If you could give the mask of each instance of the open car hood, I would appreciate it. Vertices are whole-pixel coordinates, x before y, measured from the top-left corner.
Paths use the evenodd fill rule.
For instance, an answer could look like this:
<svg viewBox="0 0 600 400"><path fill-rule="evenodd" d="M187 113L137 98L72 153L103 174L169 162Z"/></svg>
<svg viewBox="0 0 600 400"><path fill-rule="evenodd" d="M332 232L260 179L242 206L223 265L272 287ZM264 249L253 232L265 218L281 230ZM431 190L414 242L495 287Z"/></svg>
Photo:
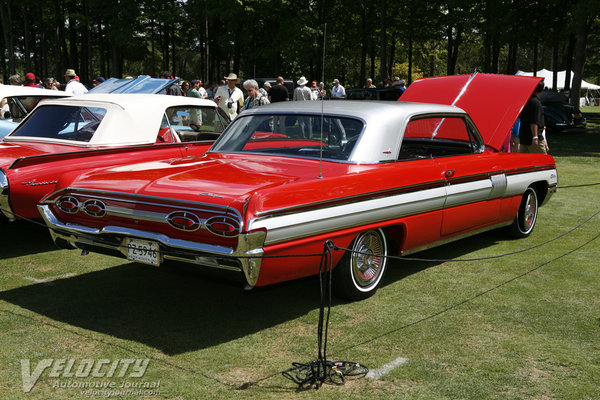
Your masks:
<svg viewBox="0 0 600 400"><path fill-rule="evenodd" d="M178 80L177 78L171 79L152 78L147 76L141 76L135 79L127 78L121 79L111 78L99 85L89 90L87 93L110 93L114 94L119 93L154 94L158 93Z"/></svg>
<svg viewBox="0 0 600 400"><path fill-rule="evenodd" d="M399 100L405 102L418 102L451 105L457 106L468 113L478 128L487 146L496 150L500 150L517 118L539 82L544 78L476 73L472 75L462 75L426 78L417 80L409 86Z"/></svg>

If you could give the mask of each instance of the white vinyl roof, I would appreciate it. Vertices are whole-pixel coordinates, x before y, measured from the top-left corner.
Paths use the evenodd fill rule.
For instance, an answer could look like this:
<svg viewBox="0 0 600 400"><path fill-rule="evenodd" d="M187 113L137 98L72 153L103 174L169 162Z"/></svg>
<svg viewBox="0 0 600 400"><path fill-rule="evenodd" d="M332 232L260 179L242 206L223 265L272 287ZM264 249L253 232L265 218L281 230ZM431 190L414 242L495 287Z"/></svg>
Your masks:
<svg viewBox="0 0 600 400"><path fill-rule="evenodd" d="M174 96L154 94L87 94L68 98L44 100L37 108L45 107L68 106L98 108L106 109L106 113L90 142L79 142L40 138L26 137L13 137L9 135L3 139L9 141L20 141L53 142L85 147L108 146L115 146L154 143L166 109L179 106L199 106L216 108L217 104L209 100L179 96Z"/></svg>

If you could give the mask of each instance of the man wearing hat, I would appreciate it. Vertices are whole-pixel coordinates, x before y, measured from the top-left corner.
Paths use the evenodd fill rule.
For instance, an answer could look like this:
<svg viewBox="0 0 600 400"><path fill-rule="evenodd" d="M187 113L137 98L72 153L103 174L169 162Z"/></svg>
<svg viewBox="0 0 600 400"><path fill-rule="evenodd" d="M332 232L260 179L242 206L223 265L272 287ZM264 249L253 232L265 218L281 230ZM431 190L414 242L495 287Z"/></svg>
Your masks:
<svg viewBox="0 0 600 400"><path fill-rule="evenodd" d="M297 81L298 86L294 91L293 96L293 100L296 101L303 101L312 100L311 91L306 85L308 83L307 79L303 76Z"/></svg>
<svg viewBox="0 0 600 400"><path fill-rule="evenodd" d="M333 85L331 93L332 98L334 98L341 99L346 97L345 89L340 83L338 79L334 79L333 81Z"/></svg>
<svg viewBox="0 0 600 400"><path fill-rule="evenodd" d="M95 78L92 82L93 86L95 87L99 85L104 82L105 82L105 78L104 78L100 76L100 77Z"/></svg>
<svg viewBox="0 0 600 400"><path fill-rule="evenodd" d="M40 88L40 86L36 85L36 78L34 74L30 72L25 74L25 82L23 86L28 87L35 87Z"/></svg>
<svg viewBox="0 0 600 400"><path fill-rule="evenodd" d="M66 82L65 93L73 95L79 95L84 94L88 92L88 90L85 86L75 79L76 75L74 69L67 69L65 73L65 78Z"/></svg>
<svg viewBox="0 0 600 400"><path fill-rule="evenodd" d="M214 100L219 106L229 117L232 121L238 114L238 110L241 110L244 104L244 97L243 92L235 86L240 80L235 73L231 73L224 79L227 81L227 85L219 87L215 95Z"/></svg>

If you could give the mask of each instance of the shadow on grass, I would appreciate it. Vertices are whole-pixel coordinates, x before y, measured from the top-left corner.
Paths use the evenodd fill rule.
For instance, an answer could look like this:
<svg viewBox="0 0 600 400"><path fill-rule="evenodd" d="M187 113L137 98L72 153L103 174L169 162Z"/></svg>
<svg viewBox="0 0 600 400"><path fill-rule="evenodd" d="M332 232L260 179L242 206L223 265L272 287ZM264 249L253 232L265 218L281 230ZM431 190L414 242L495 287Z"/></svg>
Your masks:
<svg viewBox="0 0 600 400"><path fill-rule="evenodd" d="M173 355L209 347L245 336L300 316L318 307L318 282L313 279L306 279L260 289L247 293L235 281L206 276L195 276L185 271L128 263L119 266L47 283L36 284L7 291L0 293L0 299L61 322L124 339L139 342L160 350L166 354Z"/></svg>
<svg viewBox="0 0 600 400"><path fill-rule="evenodd" d="M319 307L319 285L317 276L256 289L249 292L243 291L241 282L229 276L192 272L178 268L158 268L132 263L122 265L47 283L37 284L1 292L0 299L57 321L127 340L135 341L157 349L168 355L173 355L210 347L246 336L299 317ZM478 240L464 240L416 255L425 258L452 258L494 244L498 239L497 233L478 235ZM440 262L411 262L394 260L384 279L386 285L438 264ZM335 305L344 303L334 299Z"/></svg>
<svg viewBox="0 0 600 400"><path fill-rule="evenodd" d="M590 157L600 157L600 128L591 128L589 129L581 129L549 134L548 139L550 150L550 154L554 156L567 156Z"/></svg>
<svg viewBox="0 0 600 400"><path fill-rule="evenodd" d="M52 240L48 230L45 225L36 224L31 222L21 220L8 223L0 223L0 245L2 250L0 252L0 260L3 259L51 251L57 249Z"/></svg>

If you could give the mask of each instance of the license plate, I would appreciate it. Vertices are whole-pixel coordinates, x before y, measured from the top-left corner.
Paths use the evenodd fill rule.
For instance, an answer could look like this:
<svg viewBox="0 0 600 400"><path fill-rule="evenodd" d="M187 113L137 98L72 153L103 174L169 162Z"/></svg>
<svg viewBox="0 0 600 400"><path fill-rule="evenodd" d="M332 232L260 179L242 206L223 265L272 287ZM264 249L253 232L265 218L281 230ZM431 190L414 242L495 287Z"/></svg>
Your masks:
<svg viewBox="0 0 600 400"><path fill-rule="evenodd" d="M128 260L140 262L157 266L160 265L160 255L158 243L154 242L128 238L125 240L125 244L127 247L127 256Z"/></svg>

